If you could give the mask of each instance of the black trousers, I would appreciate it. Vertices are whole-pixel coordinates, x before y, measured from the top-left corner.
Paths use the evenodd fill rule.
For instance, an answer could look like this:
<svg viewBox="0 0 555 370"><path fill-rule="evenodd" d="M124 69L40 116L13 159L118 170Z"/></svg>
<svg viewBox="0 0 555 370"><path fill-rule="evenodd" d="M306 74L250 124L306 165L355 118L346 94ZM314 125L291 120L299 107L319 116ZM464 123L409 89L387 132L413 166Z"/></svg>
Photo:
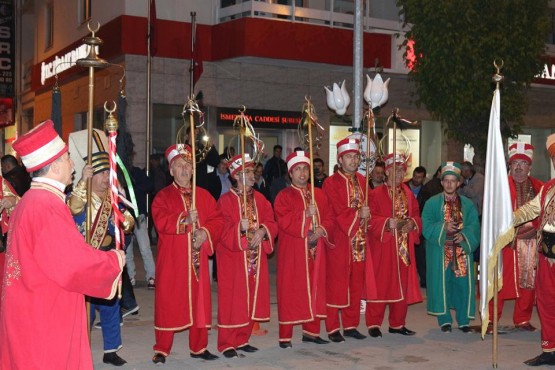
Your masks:
<svg viewBox="0 0 555 370"><path fill-rule="evenodd" d="M420 287L426 287L426 243L424 237L420 237L420 245L415 245L415 252L416 266L420 281Z"/></svg>

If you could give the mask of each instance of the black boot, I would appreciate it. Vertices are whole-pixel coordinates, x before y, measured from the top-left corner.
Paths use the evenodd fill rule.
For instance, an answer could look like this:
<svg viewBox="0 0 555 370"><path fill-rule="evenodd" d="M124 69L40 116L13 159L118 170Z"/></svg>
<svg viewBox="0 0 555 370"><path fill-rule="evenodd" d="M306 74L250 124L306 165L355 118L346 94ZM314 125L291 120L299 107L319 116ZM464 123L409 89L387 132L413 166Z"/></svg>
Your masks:
<svg viewBox="0 0 555 370"><path fill-rule="evenodd" d="M122 366L127 363L125 360L118 356L116 352L111 352L109 353L105 353L103 357L103 362L107 364L110 364L116 366Z"/></svg>

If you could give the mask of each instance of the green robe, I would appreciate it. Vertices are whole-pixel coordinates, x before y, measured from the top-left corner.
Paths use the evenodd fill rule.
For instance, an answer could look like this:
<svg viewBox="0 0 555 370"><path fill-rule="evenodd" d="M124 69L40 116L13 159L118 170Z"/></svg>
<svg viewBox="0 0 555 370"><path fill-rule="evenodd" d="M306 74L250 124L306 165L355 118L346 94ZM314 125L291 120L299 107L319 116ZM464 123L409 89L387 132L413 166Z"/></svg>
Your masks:
<svg viewBox="0 0 555 370"><path fill-rule="evenodd" d="M434 196L427 201L422 212L423 234L426 240L426 255L427 309L428 313L432 315L443 315L450 307L446 307L445 276L444 260L445 256L444 246L446 238L446 234L443 209L445 196L441 193ZM480 225L478 213L475 206L470 199L460 195L463 218L463 227L462 234L464 239L461 245L466 255L468 270L466 278L469 285L468 310L468 317L473 319L475 310L475 284L473 252L478 248L480 241Z"/></svg>

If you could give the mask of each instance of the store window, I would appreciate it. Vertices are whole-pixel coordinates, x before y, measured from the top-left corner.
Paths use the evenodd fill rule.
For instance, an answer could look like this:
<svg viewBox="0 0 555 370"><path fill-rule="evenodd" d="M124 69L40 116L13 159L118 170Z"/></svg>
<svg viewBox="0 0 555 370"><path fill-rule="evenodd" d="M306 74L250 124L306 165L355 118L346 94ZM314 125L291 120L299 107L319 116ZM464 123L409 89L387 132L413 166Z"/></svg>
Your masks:
<svg viewBox="0 0 555 370"><path fill-rule="evenodd" d="M93 128L101 130L104 130L104 123L106 116L106 114L103 107L98 107L93 109ZM79 112L74 115L74 131L87 130L87 118L88 112Z"/></svg>

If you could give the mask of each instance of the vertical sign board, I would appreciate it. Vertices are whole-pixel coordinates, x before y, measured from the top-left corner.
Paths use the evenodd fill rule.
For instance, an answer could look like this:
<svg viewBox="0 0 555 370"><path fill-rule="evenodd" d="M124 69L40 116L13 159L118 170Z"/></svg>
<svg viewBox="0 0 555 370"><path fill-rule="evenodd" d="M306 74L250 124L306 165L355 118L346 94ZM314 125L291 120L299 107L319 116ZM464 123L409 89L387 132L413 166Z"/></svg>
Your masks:
<svg viewBox="0 0 555 370"><path fill-rule="evenodd" d="M13 0L0 0L0 127L4 127L13 124L13 100L15 92L15 50L14 45L15 33L15 29Z"/></svg>

